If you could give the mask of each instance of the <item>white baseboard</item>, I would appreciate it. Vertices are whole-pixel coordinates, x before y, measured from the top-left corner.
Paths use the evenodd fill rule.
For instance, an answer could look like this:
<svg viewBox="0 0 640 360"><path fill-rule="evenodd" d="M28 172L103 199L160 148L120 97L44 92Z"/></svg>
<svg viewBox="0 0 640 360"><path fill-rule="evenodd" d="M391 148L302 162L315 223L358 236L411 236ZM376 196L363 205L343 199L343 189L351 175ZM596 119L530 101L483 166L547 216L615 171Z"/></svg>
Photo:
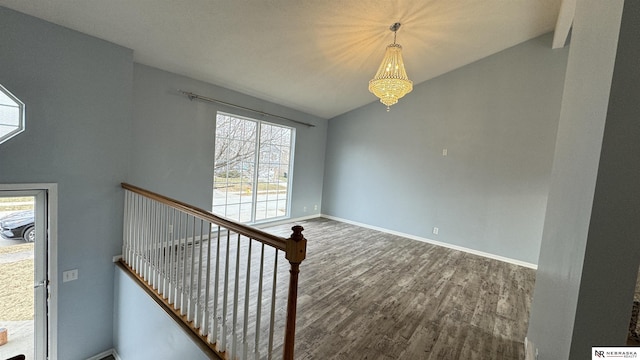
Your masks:
<svg viewBox="0 0 640 360"><path fill-rule="evenodd" d="M400 232L379 227L353 221L324 214L322 214L321 217L362 227L402 237L435 245L449 248L488 258L529 268L536 270L538 265L530 263L498 255L472 249L456 245L446 243L405 233Z"/></svg>
<svg viewBox="0 0 640 360"><path fill-rule="evenodd" d="M106 357L111 355L117 360L121 360L115 349L111 349L98 354L93 356L85 360L100 360Z"/></svg>
<svg viewBox="0 0 640 360"><path fill-rule="evenodd" d="M332 220L350 224L378 231L406 238L452 249L504 262L537 270L537 265L535 264L473 249L446 243L410 234L400 232L367 224L354 221L325 214L313 214L308 216L284 219L276 221L256 224L252 226L259 228L265 228L290 223L318 218L320 217ZM113 256L113 262L118 262L122 255ZM199 240L199 236L195 239ZM94 360L93 358L88 360Z"/></svg>

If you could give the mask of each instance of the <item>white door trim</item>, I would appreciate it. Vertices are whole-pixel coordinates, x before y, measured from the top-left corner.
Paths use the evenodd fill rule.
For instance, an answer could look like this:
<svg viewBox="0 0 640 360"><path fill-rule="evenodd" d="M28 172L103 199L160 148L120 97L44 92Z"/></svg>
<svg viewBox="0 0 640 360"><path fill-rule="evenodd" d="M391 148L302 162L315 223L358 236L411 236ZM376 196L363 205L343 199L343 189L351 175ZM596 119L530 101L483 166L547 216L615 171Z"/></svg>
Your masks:
<svg viewBox="0 0 640 360"><path fill-rule="evenodd" d="M48 221L47 227L48 231L48 257L47 259L49 287L49 296L47 308L48 312L48 324L47 328L48 342L48 360L57 360L57 326L58 320L57 316L58 302L58 295L57 236L57 227L58 217L57 213L58 195L58 185L54 183L7 184L0 184L0 191L45 191L47 198L47 209L46 209Z"/></svg>

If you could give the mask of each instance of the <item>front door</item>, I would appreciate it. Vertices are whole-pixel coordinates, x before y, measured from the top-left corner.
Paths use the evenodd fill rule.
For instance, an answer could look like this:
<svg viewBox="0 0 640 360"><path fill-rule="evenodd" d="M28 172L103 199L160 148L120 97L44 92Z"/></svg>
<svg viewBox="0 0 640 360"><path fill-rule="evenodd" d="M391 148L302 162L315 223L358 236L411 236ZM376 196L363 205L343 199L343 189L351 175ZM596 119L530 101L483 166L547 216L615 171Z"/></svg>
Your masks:
<svg viewBox="0 0 640 360"><path fill-rule="evenodd" d="M21 354L26 355L28 359L45 360L48 354L48 299L49 295L48 266L48 200L47 191L43 189L28 189L6 190L4 185L0 191L0 217L2 236L0 240L0 292L4 301L0 301L0 344L0 360Z"/></svg>

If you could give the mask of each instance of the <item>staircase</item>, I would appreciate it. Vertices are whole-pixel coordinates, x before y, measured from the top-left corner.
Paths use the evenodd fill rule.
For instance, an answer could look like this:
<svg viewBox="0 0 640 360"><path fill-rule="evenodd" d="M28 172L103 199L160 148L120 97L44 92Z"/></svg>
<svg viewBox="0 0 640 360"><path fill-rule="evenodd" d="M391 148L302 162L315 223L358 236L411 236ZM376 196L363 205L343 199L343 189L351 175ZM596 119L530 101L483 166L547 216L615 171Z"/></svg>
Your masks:
<svg viewBox="0 0 640 360"><path fill-rule="evenodd" d="M156 301L200 343L201 348L207 348L213 359L278 359L292 360L294 356L295 328L299 266L306 256L306 240L301 226L294 226L290 237L286 239L214 215L209 212L123 182L122 187L125 191L124 226L122 257L119 265L129 271ZM286 279L286 266L290 272Z"/></svg>

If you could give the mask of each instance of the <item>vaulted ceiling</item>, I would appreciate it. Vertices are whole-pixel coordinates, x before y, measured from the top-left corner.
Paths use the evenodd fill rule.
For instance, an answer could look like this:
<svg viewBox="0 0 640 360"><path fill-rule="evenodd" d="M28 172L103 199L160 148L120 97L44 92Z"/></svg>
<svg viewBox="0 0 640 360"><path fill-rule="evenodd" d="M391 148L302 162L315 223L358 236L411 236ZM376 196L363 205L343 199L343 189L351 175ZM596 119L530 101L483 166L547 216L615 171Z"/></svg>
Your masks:
<svg viewBox="0 0 640 360"><path fill-rule="evenodd" d="M402 23L396 41L403 46L403 56L409 77L417 84L555 29L562 0L249 0L0 0L0 5L133 49L135 62L148 65L208 82L325 118L330 118L377 100L366 88L379 65L386 46L394 40L388 26L397 21ZM565 5L562 10L563 28L568 33L573 13L572 8ZM565 36L556 42L564 44Z"/></svg>

